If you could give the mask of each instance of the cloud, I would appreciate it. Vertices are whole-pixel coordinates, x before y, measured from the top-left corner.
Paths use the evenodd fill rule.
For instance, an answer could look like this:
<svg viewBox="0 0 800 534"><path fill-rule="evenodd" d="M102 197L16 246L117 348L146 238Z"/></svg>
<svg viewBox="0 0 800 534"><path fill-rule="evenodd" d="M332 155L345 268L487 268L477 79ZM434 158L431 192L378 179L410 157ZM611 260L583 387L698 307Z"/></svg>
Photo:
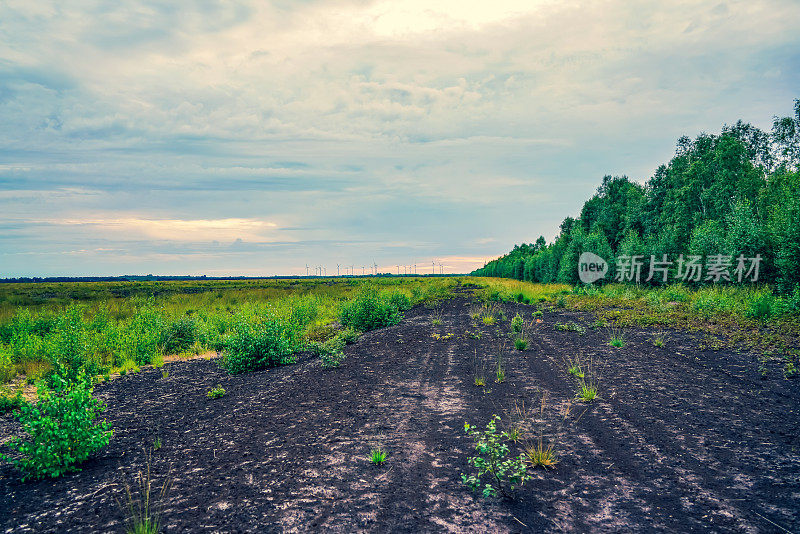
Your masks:
<svg viewBox="0 0 800 534"><path fill-rule="evenodd" d="M58 226L73 226L94 228L132 238L143 237L157 240L198 242L233 241L246 239L251 241L262 242L268 241L269 233L278 227L275 223L256 219L229 218L225 219L195 219L191 220L169 219L149 219L126 217L128 218L84 219L68 219L45 221Z"/></svg>
<svg viewBox="0 0 800 534"><path fill-rule="evenodd" d="M497 0L493 3L347 0L202 2L176 6L170 3L26 2L11 0L0 5L0 162L0 223L14 226L3 238L1 274L119 274L120 264L148 272L174 272L183 261L210 272L296 271L308 262L382 261L388 265L441 258L478 258L503 252L516 242L554 236L564 215L574 215L606 172L645 179L672 154L676 137L715 130L740 118L769 129L773 115L787 114L800 83L799 3L789 0L737 0L711 4L698 0L581 2ZM35 264L18 259L29 253L46 259ZM82 251L61 262L56 251ZM80 224L44 224L40 221L85 221ZM237 242L233 248L209 244Z"/></svg>

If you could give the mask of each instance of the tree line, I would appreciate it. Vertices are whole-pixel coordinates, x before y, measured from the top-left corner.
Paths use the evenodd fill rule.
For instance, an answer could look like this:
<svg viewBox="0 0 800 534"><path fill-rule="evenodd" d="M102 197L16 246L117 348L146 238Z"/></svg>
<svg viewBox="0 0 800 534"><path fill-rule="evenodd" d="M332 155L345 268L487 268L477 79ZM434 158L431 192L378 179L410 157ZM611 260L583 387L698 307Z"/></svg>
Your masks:
<svg viewBox="0 0 800 534"><path fill-rule="evenodd" d="M545 283L578 283L578 258L582 252L594 252L609 262L610 272L606 279L614 279L616 265L637 256L649 262L652 256L660 260L666 254L673 259L681 256L707 259L722 256L736 264L736 257L761 258L759 280L774 284L782 293L800 287L800 102L794 100L794 116L774 118L772 130L768 133L741 120L731 126L725 125L718 135L702 133L694 139L684 136L678 140L675 155L669 162L658 167L653 176L642 185L624 176L605 176L595 195L585 202L577 218L567 217L561 222L559 235L549 244L541 235L535 242L518 244L508 253L471 273L477 276L503 277Z"/></svg>

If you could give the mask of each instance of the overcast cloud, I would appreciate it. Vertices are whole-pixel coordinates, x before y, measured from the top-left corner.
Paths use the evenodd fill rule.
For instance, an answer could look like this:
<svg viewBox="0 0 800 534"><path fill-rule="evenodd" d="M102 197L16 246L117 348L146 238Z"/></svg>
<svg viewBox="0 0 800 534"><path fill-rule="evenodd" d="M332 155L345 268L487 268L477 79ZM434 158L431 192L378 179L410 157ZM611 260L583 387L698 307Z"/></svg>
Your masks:
<svg viewBox="0 0 800 534"><path fill-rule="evenodd" d="M643 181L672 156L677 137L713 131L740 118L768 130L774 115L788 115L800 91L800 4L796 0L587 2L494 0L487 2L405 0L401 1L145 2L37 2L12 0L0 3L0 276L159 274L260 275L305 273L305 265L365 265L375 262L385 271L414 262L429 272L432 259L463 273L508 250L516 242L554 237L563 216L575 215L606 174L624 174Z"/></svg>

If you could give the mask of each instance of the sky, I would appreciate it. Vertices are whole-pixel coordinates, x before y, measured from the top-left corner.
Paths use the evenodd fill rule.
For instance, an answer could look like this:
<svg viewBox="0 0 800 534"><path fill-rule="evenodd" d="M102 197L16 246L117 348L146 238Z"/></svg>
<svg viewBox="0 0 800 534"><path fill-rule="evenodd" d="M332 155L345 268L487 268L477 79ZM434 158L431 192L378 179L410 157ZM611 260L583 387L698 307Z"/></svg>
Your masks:
<svg viewBox="0 0 800 534"><path fill-rule="evenodd" d="M607 173L644 181L673 155L677 137L716 132L739 118L769 131L774 115L787 116L800 92L800 3L795 0L695 1L610 1L320 0L141 2L4 0L0 5L0 277L150 274L211 276L301 274L321 264L330 276L350 265L392 273L416 262L417 272L430 273L432 260L446 272L468 272L520 243L554 238L563 217L576 215Z"/></svg>

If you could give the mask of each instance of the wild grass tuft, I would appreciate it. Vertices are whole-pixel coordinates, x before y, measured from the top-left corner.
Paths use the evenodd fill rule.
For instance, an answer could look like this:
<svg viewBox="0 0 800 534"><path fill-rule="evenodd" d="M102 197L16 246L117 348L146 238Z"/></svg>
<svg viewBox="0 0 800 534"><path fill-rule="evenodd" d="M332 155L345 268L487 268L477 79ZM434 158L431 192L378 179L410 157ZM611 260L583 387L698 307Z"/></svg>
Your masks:
<svg viewBox="0 0 800 534"><path fill-rule="evenodd" d="M590 381L584 379L579 381L578 390L576 396L580 401L588 403L593 401L597 398L598 394L598 388L596 382Z"/></svg>
<svg viewBox="0 0 800 534"><path fill-rule="evenodd" d="M621 328L611 327L609 329L609 340L608 344L613 347L619 348L624 347L626 343Z"/></svg>
<svg viewBox="0 0 800 534"><path fill-rule="evenodd" d="M523 445L523 449L526 463L532 467L553 468L559 461L555 453L554 448L555 444L552 442L545 446L541 437L536 440L527 442Z"/></svg>
<svg viewBox="0 0 800 534"><path fill-rule="evenodd" d="M383 448L379 446L370 450L369 458L371 463L377 466L382 465L387 459L387 452Z"/></svg>
<svg viewBox="0 0 800 534"><path fill-rule="evenodd" d="M126 479L123 483L125 504L119 503L126 515L125 524L125 530L127 534L158 534L161 529L162 514L172 485L171 468L162 482L160 489L156 487L151 471L152 459L152 451L146 451L145 471L139 471L135 479L136 490L132 491L131 486Z"/></svg>

